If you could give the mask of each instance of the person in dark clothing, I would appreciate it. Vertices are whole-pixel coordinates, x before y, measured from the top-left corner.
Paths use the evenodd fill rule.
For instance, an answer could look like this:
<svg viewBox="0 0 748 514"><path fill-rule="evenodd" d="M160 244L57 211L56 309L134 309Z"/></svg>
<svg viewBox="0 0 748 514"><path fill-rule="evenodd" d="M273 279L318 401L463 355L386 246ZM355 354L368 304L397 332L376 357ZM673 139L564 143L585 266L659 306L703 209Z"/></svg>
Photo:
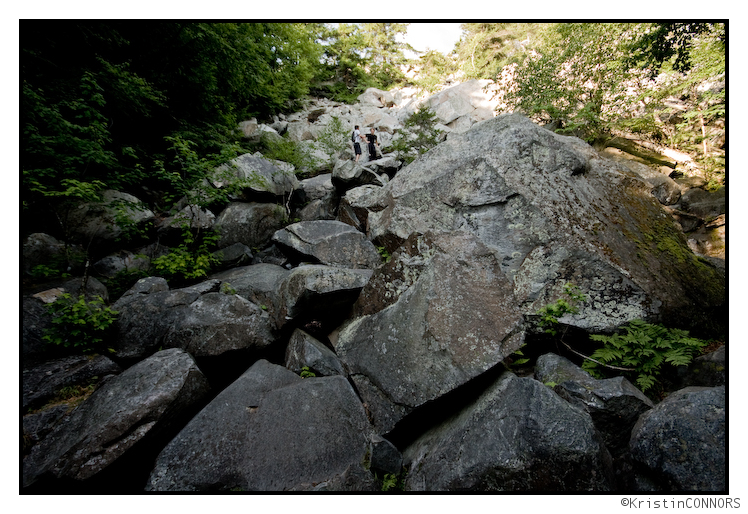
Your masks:
<svg viewBox="0 0 748 514"><path fill-rule="evenodd" d="M368 145L369 155L370 160L375 160L377 157L376 146L379 146L375 132L375 129L372 127L370 130L371 133L366 135L368 141Z"/></svg>

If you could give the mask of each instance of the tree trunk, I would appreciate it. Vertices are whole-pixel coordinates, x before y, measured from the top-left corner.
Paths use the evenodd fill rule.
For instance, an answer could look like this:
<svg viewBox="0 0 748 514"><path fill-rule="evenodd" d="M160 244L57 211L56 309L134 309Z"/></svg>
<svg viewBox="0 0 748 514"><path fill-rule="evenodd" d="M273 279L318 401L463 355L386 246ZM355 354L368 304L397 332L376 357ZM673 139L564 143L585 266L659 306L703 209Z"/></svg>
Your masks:
<svg viewBox="0 0 748 514"><path fill-rule="evenodd" d="M675 170L677 163L669 158L651 150L645 148L631 140L619 137L613 137L613 138L605 142L604 146L616 148L630 154L643 159L654 164L666 166Z"/></svg>

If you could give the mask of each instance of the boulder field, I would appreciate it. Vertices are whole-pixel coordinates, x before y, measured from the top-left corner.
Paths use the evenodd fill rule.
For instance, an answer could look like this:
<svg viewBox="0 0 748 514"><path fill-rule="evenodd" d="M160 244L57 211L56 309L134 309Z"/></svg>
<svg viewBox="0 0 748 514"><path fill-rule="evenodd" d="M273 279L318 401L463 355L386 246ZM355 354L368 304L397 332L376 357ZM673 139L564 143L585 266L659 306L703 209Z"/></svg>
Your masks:
<svg viewBox="0 0 748 514"><path fill-rule="evenodd" d="M681 222L687 205L664 206L681 195L666 194L624 162L607 157L577 138L558 135L517 114L480 118L481 107L450 103L447 95L431 102L451 123L465 116L475 119L409 165L393 171L392 165L339 159L331 173L300 181L257 154L221 171L217 188L262 160L261 175L218 212L195 211L192 221L221 227L222 269L187 286L150 276L110 302L118 314L105 357L89 359L47 351L41 337L50 320L42 306L76 284L26 294L23 303L23 438L22 493L202 491L381 491L388 476L404 491L566 491L726 491L724 348L699 359L672 379L681 388L662 398L649 398L624 378L595 379L537 330L534 320L539 309L561 298L568 283L574 285L587 299L557 321L573 334L609 333L635 319L689 329L696 336L726 332L725 268L694 252ZM101 255L102 282L117 269L132 269L132 254L158 255L153 244ZM44 404L64 385L95 384L95 391L75 408ZM27 240L29 261L59 250L59 242L44 234ZM370 110L391 108L396 99L371 93ZM532 358L526 367L512 365L519 350ZM87 290L101 285L93 277L85 282ZM691 205L707 205L690 193Z"/></svg>

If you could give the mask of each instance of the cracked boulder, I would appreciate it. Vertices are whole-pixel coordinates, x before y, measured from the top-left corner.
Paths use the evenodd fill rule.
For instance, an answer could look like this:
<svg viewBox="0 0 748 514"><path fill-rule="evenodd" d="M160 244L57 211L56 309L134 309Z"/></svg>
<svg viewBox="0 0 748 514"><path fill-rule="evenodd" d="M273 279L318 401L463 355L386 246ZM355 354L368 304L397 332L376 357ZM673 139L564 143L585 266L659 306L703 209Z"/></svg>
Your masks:
<svg viewBox="0 0 748 514"><path fill-rule="evenodd" d="M51 433L34 447L23 463L23 487L29 487L38 480L53 479L70 479L80 482L96 476L128 452L134 451L137 445L171 428L172 424L206 395L209 388L208 383L189 354L179 349L163 350L102 384L96 391L68 416L59 422Z"/></svg>
<svg viewBox="0 0 748 514"><path fill-rule="evenodd" d="M654 407L652 401L626 379L620 376L614 378L599 380L592 377L588 373L565 358L554 354L546 354L538 358L535 368L536 379L552 388L561 397L589 413L598 431L602 434L607 447L613 456L619 456L627 451L632 428L642 414Z"/></svg>
<svg viewBox="0 0 748 514"><path fill-rule="evenodd" d="M465 232L447 234L429 234L411 237L389 262L375 272L354 307L354 317L338 334L335 348L372 415L373 422L380 434L388 432L413 409L445 394L500 363L524 343L524 324L511 285L494 253L474 236Z"/></svg>
<svg viewBox="0 0 748 514"><path fill-rule="evenodd" d="M363 406L349 383L341 376L303 379L287 369L262 360L256 363L193 418L159 455L146 488L151 491L269 491L327 489L358 490L370 486L372 476L365 467L370 450L370 428Z"/></svg>
<svg viewBox="0 0 748 514"><path fill-rule="evenodd" d="M675 221L651 193L652 187L625 166L599 155L593 148L577 138L558 135L514 113L475 124L466 133L454 135L403 169L377 195L384 208L368 214L368 237L392 252L412 235L435 231L467 230L495 252L502 269L514 286L516 298L527 315L562 297L564 284L572 282L589 298L577 315L560 320L564 323L589 330L608 331L636 318L687 327L724 326L725 280L714 267L695 256Z"/></svg>
<svg viewBox="0 0 748 514"><path fill-rule="evenodd" d="M340 323L345 317L372 275L372 271L363 269L348 269L322 265L305 265L293 269L279 285L278 300L273 310L273 318L276 327L280 328L290 321L298 318L303 321L316 318L335 319Z"/></svg>
<svg viewBox="0 0 748 514"><path fill-rule="evenodd" d="M233 350L261 350L274 342L270 317L262 308L237 294L225 294L217 292L221 281L213 280L191 287L174 290L126 294L111 307L119 313L116 323L117 335L117 357L124 359L141 359L161 348L177 347L185 349L196 357L217 356Z"/></svg>
<svg viewBox="0 0 748 514"><path fill-rule="evenodd" d="M346 223L334 220L315 220L295 223L277 231L273 236L273 241L281 245L302 259L308 259L318 263L342 268L361 269L373 269L381 263L381 258L375 246L367 239L365 235Z"/></svg>
<svg viewBox="0 0 748 514"><path fill-rule="evenodd" d="M505 373L478 398L450 419L423 435L405 450L404 457L409 470L405 488L410 491L575 491L607 491L613 489L611 460L588 414L571 406L538 381Z"/></svg>

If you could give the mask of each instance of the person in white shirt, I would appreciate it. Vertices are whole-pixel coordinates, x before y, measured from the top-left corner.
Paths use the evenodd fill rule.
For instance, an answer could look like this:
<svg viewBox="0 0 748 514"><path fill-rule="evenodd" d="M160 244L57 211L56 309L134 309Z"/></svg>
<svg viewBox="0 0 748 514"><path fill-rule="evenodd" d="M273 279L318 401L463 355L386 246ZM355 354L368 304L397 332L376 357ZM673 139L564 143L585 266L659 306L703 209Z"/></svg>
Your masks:
<svg viewBox="0 0 748 514"><path fill-rule="evenodd" d="M362 139L361 135L358 124L357 126L356 124L353 136L354 147L355 157L355 162L358 162L359 158L360 158L362 153L361 148L361 142L363 142L363 137Z"/></svg>

